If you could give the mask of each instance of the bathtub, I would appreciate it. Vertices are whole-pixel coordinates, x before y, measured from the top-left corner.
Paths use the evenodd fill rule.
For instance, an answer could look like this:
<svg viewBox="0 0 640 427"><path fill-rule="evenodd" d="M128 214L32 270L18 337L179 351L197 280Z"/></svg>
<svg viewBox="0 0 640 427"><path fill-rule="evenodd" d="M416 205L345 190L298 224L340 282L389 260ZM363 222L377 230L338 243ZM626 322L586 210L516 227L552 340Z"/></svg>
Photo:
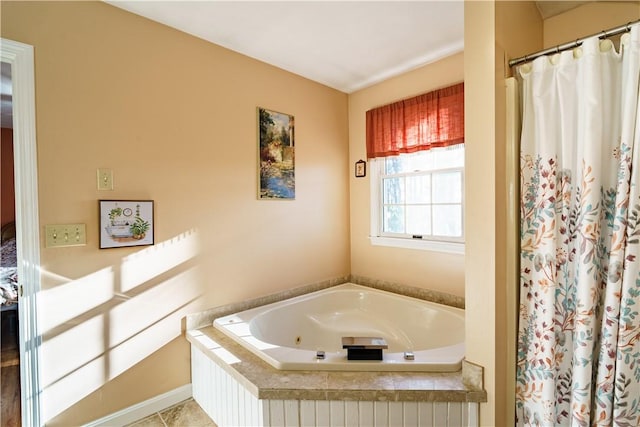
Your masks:
<svg viewBox="0 0 640 427"><path fill-rule="evenodd" d="M464 354L464 310L354 284L348 283L215 319L213 326L277 369L288 370L379 371L420 371L451 372L460 370ZM383 361L347 360L347 350L342 349L342 337L383 337L389 348L383 351ZM324 358L319 358L319 352L324 352Z"/></svg>

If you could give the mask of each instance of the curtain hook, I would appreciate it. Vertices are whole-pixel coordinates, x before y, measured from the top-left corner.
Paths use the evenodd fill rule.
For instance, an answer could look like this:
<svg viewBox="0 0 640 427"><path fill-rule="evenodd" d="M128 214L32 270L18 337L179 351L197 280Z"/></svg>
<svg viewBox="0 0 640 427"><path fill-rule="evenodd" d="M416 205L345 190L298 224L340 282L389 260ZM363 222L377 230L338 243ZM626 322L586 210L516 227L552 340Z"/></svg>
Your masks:
<svg viewBox="0 0 640 427"><path fill-rule="evenodd" d="M607 37L607 34L605 30L602 30L602 36L599 38L604 39L608 38Z"/></svg>
<svg viewBox="0 0 640 427"><path fill-rule="evenodd" d="M628 22L628 23L626 27L626 31L631 31L631 27L632 21Z"/></svg>
<svg viewBox="0 0 640 427"><path fill-rule="evenodd" d="M558 46L557 44L555 52L558 53L560 52L559 44Z"/></svg>

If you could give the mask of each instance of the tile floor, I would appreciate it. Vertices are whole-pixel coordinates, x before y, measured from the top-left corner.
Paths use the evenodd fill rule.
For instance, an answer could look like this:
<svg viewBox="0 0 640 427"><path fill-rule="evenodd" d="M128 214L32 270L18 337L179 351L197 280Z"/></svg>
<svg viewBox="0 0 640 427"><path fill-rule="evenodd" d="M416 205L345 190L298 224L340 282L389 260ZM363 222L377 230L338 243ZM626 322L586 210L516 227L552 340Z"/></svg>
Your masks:
<svg viewBox="0 0 640 427"><path fill-rule="evenodd" d="M215 423L213 422L193 399L189 399L128 425L127 427L216 427Z"/></svg>

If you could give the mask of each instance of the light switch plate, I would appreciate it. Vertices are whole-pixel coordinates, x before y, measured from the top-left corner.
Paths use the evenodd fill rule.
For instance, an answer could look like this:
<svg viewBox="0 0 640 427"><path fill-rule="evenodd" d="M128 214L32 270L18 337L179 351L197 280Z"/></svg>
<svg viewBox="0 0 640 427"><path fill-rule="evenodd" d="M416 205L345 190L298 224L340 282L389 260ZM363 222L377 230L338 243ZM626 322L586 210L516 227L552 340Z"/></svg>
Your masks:
<svg viewBox="0 0 640 427"><path fill-rule="evenodd" d="M99 168L101 169L97 169L97 186L98 190L113 190L114 186L113 185L113 173L111 169Z"/></svg>
<svg viewBox="0 0 640 427"><path fill-rule="evenodd" d="M45 246L48 248L55 247L78 246L86 245L86 224L54 224L54 225L45 225L45 233L46 239Z"/></svg>

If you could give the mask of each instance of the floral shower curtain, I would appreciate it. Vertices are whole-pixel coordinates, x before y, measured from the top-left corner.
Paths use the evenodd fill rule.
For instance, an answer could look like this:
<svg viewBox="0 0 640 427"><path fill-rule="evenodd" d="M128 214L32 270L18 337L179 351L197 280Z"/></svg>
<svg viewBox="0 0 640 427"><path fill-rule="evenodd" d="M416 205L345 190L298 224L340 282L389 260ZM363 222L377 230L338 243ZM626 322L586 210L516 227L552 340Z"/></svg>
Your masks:
<svg viewBox="0 0 640 427"><path fill-rule="evenodd" d="M518 335L516 408L518 425L550 426L559 425L584 426L640 426L640 111L639 104L640 56L640 25L633 25L630 32L623 35L618 53L609 40L589 39L578 49L538 59L520 68L523 93L523 124L521 146L521 265L519 330Z"/></svg>

